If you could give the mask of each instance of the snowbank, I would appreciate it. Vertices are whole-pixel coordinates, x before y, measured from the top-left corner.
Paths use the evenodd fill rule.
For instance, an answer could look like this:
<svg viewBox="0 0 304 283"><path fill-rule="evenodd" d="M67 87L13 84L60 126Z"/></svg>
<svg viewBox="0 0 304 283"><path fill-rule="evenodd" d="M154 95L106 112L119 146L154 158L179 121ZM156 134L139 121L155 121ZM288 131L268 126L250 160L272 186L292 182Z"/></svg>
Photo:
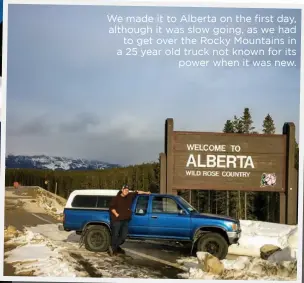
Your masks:
<svg viewBox="0 0 304 283"><path fill-rule="evenodd" d="M279 247L282 249L289 247L293 257L296 257L297 253L298 237L298 231L297 226L257 221L245 220L241 220L241 224L242 234L238 245L231 245L229 249L229 254L240 255L245 256L260 257L260 249L263 245L267 244L271 244Z"/></svg>
<svg viewBox="0 0 304 283"><path fill-rule="evenodd" d="M235 280L239 279L246 280L283 280L288 281L297 279L297 260L298 232L297 226L279 224L259 221L241 220L241 224L242 234L238 245L232 245L229 249L229 255L239 255L239 257L232 259L226 259L221 261L224 266L224 270L223 274L219 275L204 272L199 262L198 258L194 257L186 258L182 258L178 260L180 264L188 268L188 272L178 275L183 279L220 279ZM274 253L266 260L260 259L260 248L265 245L272 245L280 247L282 250Z"/></svg>
<svg viewBox="0 0 304 283"><path fill-rule="evenodd" d="M34 192L35 200L39 208L41 209L47 214L53 217L59 221L62 221L63 217L63 212L66 202L67 201L63 198L42 188L38 187L34 187ZM33 204L31 204L31 207L33 207Z"/></svg>
<svg viewBox="0 0 304 283"><path fill-rule="evenodd" d="M47 191L41 188L38 188L37 191L37 199L40 206L49 212L56 215L61 215L63 212L64 207L66 203L66 200L63 198Z"/></svg>
<svg viewBox="0 0 304 283"><path fill-rule="evenodd" d="M179 274L179 278L184 279L197 279L212 280L216 279L233 280L269 280L276 281L280 280L285 281L293 281L297 279L297 275L296 262L284 262L280 264L274 263L264 260L257 258L251 258L243 256L244 257L239 257L233 260L223 260L221 261L224 266L224 271L221 275L217 275L210 273L204 272L201 267L197 258L196 257L188 258L182 258L178 260L178 263L188 268L188 272L183 273Z"/></svg>
<svg viewBox="0 0 304 283"><path fill-rule="evenodd" d="M23 196L28 197L21 200L24 205L24 209L30 211L30 212L45 213L50 215L59 221L61 221L63 217L63 211L67 200L63 198L40 187L36 186L20 186L17 190L12 187L5 187L11 190L6 191L6 195L13 199L17 199Z"/></svg>

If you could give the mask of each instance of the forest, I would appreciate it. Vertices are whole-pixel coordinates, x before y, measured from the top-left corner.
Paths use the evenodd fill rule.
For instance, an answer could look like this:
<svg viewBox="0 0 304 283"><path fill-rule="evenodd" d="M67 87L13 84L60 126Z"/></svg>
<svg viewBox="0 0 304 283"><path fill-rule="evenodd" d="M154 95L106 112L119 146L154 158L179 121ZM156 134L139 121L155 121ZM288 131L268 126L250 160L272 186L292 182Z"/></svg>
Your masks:
<svg viewBox="0 0 304 283"><path fill-rule="evenodd" d="M129 166L99 170L79 171L59 171L31 169L7 169L6 172L5 182L6 186L12 186L15 181L24 186L40 186L65 198L75 189L119 189L123 184L127 184L133 188L139 190L149 190L154 193L159 191L160 169L159 162L155 162ZM248 219L275 222L279 222L279 193L265 192L216 191L195 191L182 191L178 193L196 207L201 212L213 213L232 216L241 219ZM249 108L245 108L241 116L235 116L230 120L226 121L223 127L223 132L228 133L258 133L255 127ZM263 121L261 134L274 134L276 130L275 123L270 114L267 114ZM298 169L299 153L299 148L296 142L295 168Z"/></svg>

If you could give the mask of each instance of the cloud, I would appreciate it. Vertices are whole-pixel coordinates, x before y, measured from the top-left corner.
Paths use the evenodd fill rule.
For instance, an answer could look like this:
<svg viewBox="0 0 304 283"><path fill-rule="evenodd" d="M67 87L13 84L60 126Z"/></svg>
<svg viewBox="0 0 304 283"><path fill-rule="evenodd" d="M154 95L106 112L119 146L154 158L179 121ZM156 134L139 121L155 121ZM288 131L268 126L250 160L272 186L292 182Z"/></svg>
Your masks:
<svg viewBox="0 0 304 283"><path fill-rule="evenodd" d="M141 58L130 56L116 56L116 49L122 46L122 35L109 35L106 13L117 13L124 15L146 13L147 8L74 6L26 5L11 5L9 11L8 65L7 120L7 144L8 152L18 154L42 154L72 157L95 158L108 162L126 164L157 160L159 152L163 151L165 118L174 117L175 130L200 131L221 131L226 120L242 113L244 107L249 106L256 126L259 130L266 113L270 112L275 121L278 132L285 121L294 121L298 126L299 108L299 68L280 68L190 68L178 69L175 56ZM230 10L187 8L188 14L199 15L203 13L227 14L240 13L235 9ZM150 13L169 12L177 16L186 12L184 8L160 8L154 7ZM268 10L243 10L244 14L270 13ZM299 12L285 9L284 13L300 16ZM270 10L274 14L280 14L282 10ZM19 52L22 45L24 52ZM152 45L148 48L153 48L158 46ZM295 48L300 49L300 43Z"/></svg>
<svg viewBox="0 0 304 283"><path fill-rule="evenodd" d="M43 136L43 137L47 136L51 133L53 129L49 122L50 118L46 115L42 115L40 116L36 116L24 122L25 121L23 121L18 120L17 124L15 119L12 120L14 121L8 120L10 127L7 127L7 136L33 136L35 137L39 136Z"/></svg>
<svg viewBox="0 0 304 283"><path fill-rule="evenodd" d="M68 129L71 131L63 131L62 125L60 125L61 134L53 133L52 135L44 136L37 130L38 134L34 135L28 132L18 132L18 139L10 133L7 137L7 143L15 152L8 151L8 153L29 154L29 155L38 154L42 154L71 157L87 158L92 159L98 159L106 162L122 164L123 165L140 163L150 161L156 161L160 152L163 150L163 137L157 135L153 137L145 132L143 127L139 126L135 123L129 127L125 127L125 123L120 124L116 121L110 122L110 126L116 124L116 127L106 127L99 131L95 129L91 132L85 132L82 128L91 124L79 123L79 127L73 124L65 125L64 129ZM131 125L131 121L125 121ZM57 126L53 125L53 128Z"/></svg>
<svg viewBox="0 0 304 283"><path fill-rule="evenodd" d="M90 113L83 113L76 115L73 120L66 122L64 122L58 126L60 134L64 133L87 132L90 126L96 126L100 124L100 120L98 116L96 114Z"/></svg>

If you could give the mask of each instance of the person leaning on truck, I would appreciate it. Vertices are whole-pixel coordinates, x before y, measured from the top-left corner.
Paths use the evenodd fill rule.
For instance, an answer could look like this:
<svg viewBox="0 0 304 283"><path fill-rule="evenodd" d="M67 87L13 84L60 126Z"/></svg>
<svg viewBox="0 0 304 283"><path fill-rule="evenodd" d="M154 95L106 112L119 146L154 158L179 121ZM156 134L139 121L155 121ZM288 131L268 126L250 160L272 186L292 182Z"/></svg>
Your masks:
<svg viewBox="0 0 304 283"><path fill-rule="evenodd" d="M150 194L150 192L138 191L133 192L129 192L129 187L125 184L118 193L112 200L110 204L110 216L112 237L111 244L109 248L109 254L112 256L118 253L125 253L120 246L124 243L126 239L128 234L128 230L129 222L132 216L132 209L131 211L133 201L138 194Z"/></svg>

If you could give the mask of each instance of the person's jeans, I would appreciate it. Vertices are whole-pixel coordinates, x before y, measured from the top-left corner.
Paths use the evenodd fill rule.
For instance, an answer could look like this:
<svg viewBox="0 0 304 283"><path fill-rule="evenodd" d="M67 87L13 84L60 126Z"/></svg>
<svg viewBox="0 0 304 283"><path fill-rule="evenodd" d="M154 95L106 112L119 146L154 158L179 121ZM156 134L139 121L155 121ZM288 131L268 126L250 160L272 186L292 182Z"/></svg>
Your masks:
<svg viewBox="0 0 304 283"><path fill-rule="evenodd" d="M112 239L111 247L112 247L113 252L117 252L118 247L122 245L125 241L128 235L128 232L129 220L123 220L119 221L116 221L111 223Z"/></svg>

